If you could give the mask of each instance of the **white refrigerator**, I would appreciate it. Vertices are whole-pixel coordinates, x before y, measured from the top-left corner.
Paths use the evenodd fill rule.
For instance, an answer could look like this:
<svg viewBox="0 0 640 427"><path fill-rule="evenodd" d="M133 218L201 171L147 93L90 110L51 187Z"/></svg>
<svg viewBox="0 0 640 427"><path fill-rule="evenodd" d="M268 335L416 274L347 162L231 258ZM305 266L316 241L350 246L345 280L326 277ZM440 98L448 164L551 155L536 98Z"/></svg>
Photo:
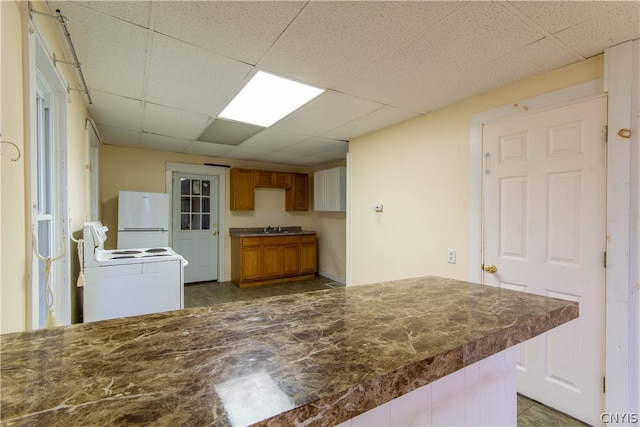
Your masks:
<svg viewBox="0 0 640 427"><path fill-rule="evenodd" d="M117 249L169 247L170 197L167 193L120 191L118 199L118 218Z"/></svg>

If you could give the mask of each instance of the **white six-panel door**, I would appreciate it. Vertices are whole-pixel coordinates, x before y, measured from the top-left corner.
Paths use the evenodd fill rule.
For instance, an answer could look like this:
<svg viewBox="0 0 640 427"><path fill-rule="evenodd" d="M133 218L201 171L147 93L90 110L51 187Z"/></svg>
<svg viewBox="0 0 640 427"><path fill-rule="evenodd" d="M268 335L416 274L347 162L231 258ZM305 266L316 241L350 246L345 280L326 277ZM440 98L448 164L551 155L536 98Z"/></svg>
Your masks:
<svg viewBox="0 0 640 427"><path fill-rule="evenodd" d="M517 355L519 392L593 425L601 424L602 398L604 312L605 188L605 133L607 102L605 96L565 106L488 124L483 127L483 260L485 269L483 280L485 284L579 302L580 318L518 346ZM492 264L498 270L494 273L487 272Z"/></svg>

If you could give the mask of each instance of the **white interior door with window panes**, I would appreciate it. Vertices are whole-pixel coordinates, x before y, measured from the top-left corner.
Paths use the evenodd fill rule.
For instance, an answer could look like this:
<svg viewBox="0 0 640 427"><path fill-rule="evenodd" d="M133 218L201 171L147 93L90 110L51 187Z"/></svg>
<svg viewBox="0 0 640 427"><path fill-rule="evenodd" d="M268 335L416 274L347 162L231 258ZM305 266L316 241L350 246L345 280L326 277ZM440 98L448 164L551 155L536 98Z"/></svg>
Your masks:
<svg viewBox="0 0 640 427"><path fill-rule="evenodd" d="M607 101L605 96L569 105L487 124L483 128L484 175L483 180L483 284L579 302L580 318L519 345L517 352L518 391L523 394L593 425L599 425L603 401L604 268L603 255L605 248L605 133Z"/></svg>
<svg viewBox="0 0 640 427"><path fill-rule="evenodd" d="M218 279L218 240L219 236L218 221L218 176L184 174L175 172L173 176L172 207L172 248L190 263L185 267L185 283L189 283L205 281L214 281Z"/></svg>

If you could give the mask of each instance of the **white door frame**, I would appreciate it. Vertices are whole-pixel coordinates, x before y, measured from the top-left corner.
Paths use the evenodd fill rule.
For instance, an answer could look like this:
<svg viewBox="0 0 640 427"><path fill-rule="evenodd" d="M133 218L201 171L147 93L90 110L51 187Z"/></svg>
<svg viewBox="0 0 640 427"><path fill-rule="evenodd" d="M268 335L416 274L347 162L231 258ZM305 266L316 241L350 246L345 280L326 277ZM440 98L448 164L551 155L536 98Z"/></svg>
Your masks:
<svg viewBox="0 0 640 427"><path fill-rule="evenodd" d="M98 221L101 217L101 195L99 183L99 147L102 142L95 123L92 119L87 119L85 124L87 145L86 150L86 163L89 167L87 178L87 198L89 205L89 221Z"/></svg>
<svg viewBox="0 0 640 427"><path fill-rule="evenodd" d="M173 200L173 172L192 174L205 175L213 175L218 177L218 228L219 232L218 245L218 281L226 281L225 271L226 247L226 242L229 234L225 232L225 214L227 210L226 199L226 187L228 168L221 166L213 166L167 162L165 168L165 191L171 195L171 200ZM169 236L172 236L173 220L170 224Z"/></svg>
<svg viewBox="0 0 640 427"><path fill-rule="evenodd" d="M606 269L605 338L605 374L606 378L605 411L609 413L637 413L640 407L639 374L637 366L640 362L640 344L637 337L635 343L628 340L640 332L640 297L634 288L640 275L639 240L636 217L636 229L632 231L633 213L637 217L639 208L638 203L640 158L638 151L638 120L632 121L633 114L638 114L638 77L640 42L636 40L605 50L608 106L609 137L607 163L607 234L610 238L607 248L609 262ZM480 269L482 261L482 124L495 120L558 106L598 96L605 92L605 79L598 79L495 109L472 115L470 137L470 267L469 280L478 283L483 279ZM619 128L632 129L632 138L621 142L617 135ZM614 206L610 199L614 193L619 194ZM635 335L630 333L630 328L635 329ZM635 295L635 300L630 300L630 295Z"/></svg>
<svg viewBox="0 0 640 427"><path fill-rule="evenodd" d="M606 336L605 355L606 385L605 408L608 413L617 414L635 413L635 423L637 423L640 410L640 290L640 218L639 194L640 190L640 136L640 39L605 49L605 90L609 93L608 118L608 135L607 154L608 158L607 183L607 241ZM630 135L625 135L623 129L630 131Z"/></svg>
<svg viewBox="0 0 640 427"><path fill-rule="evenodd" d="M67 102L68 96L65 81L56 68L36 25L31 20L28 25L29 73L29 97L24 101L28 106L29 114L31 146L28 152L30 157L28 176L32 182L26 186L29 206L27 210L28 222L28 229L32 231L37 220L35 216L34 198L37 190L34 183L33 174L37 173L37 166L35 145L37 140L36 103L37 75L41 76L50 89L50 107L54 126L51 138L53 143L52 164L55 180L52 191L53 200L52 213L52 257L57 257L64 251L62 258L53 262L50 280L54 299L53 310L57 325L67 325L71 323L71 288L70 280L71 258L69 245L68 184L67 180L68 166L67 141ZM39 315L40 295L33 282L39 278L39 266L31 240L31 232L27 233L27 262L29 274L27 321L28 329L38 329L43 322Z"/></svg>

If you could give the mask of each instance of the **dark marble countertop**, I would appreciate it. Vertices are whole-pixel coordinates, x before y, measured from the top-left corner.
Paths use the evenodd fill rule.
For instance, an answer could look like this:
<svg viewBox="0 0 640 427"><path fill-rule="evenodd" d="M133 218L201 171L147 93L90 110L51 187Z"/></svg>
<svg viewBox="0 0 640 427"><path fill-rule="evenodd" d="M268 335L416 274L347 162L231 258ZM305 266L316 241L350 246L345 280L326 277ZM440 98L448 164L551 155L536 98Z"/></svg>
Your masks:
<svg viewBox="0 0 640 427"><path fill-rule="evenodd" d="M304 230L299 226L282 226L280 231L275 231L265 232L263 228L251 227L253 228L230 228L229 233L231 236L244 237L263 237L295 235L305 235L318 234L314 231Z"/></svg>
<svg viewBox="0 0 640 427"><path fill-rule="evenodd" d="M1 378L1 421L8 424L57 426L138 424L160 426L191 425L293 425L306 421L305 425L335 425L408 392L577 317L579 304L438 277L425 277L232 303L0 336Z"/></svg>

